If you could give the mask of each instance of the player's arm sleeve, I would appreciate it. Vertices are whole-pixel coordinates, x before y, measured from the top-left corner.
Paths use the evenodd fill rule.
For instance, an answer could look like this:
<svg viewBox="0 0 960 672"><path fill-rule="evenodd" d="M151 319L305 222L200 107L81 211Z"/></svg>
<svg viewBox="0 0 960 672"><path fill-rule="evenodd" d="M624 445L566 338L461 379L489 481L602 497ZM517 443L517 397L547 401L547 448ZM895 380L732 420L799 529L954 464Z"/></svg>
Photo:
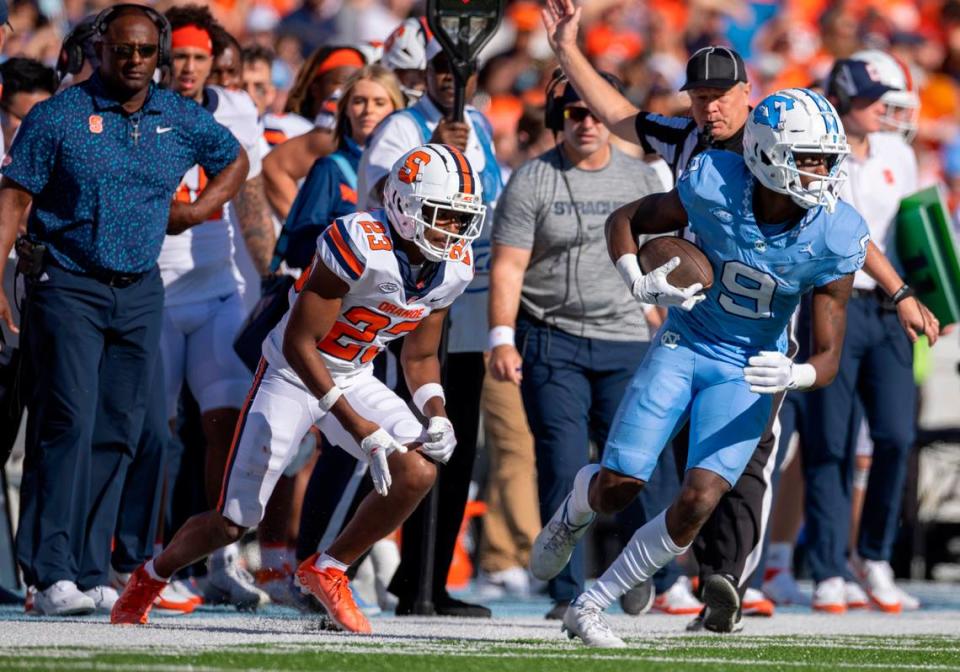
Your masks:
<svg viewBox="0 0 960 672"><path fill-rule="evenodd" d="M863 267L867 252L867 246L870 240L869 230L865 221L853 208L845 207L839 214L838 221L826 228L826 245L832 255L813 282L817 286L823 286L844 276L854 273Z"/></svg>
<svg viewBox="0 0 960 672"><path fill-rule="evenodd" d="M494 244L527 249L533 248L536 225L539 218L539 207L538 186L530 175L534 161L523 166L513 173L498 201L491 231L491 239Z"/></svg>
<svg viewBox="0 0 960 672"><path fill-rule="evenodd" d="M366 270L367 256L367 249L355 218L339 218L329 225L318 238L316 250L318 259L338 277L351 287L360 280Z"/></svg>
<svg viewBox="0 0 960 672"><path fill-rule="evenodd" d="M52 174L55 165L60 143L60 126L53 122L52 118L46 114L46 106L42 103L35 106L25 118L5 160L6 165L2 169L2 174L15 182L34 195L42 191L46 186Z"/></svg>
<svg viewBox="0 0 960 672"><path fill-rule="evenodd" d="M190 105L192 111L189 129L190 135L190 145L194 153L194 162L203 167L208 176L213 177L220 173L223 169L237 159L241 144L228 129L217 122L209 112L194 103Z"/></svg>
<svg viewBox="0 0 960 672"><path fill-rule="evenodd" d="M686 117L670 117L641 111L636 117L636 132L645 153L661 155L667 163L672 165L677 155L682 149L692 131L693 119Z"/></svg>
<svg viewBox="0 0 960 672"><path fill-rule="evenodd" d="M333 211L339 200L339 182L336 178L339 174L330 160L324 157L314 163L294 201L285 223L283 234L286 238L284 257L289 265L299 268L307 268L314 252L314 241L331 224Z"/></svg>

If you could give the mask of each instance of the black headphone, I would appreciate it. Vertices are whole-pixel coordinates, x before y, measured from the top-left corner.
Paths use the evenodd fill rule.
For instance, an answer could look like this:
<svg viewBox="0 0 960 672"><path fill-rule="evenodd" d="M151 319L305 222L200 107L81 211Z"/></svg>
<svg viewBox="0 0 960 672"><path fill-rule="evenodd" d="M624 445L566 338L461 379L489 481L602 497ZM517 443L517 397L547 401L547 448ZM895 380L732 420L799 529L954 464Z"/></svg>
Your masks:
<svg viewBox="0 0 960 672"><path fill-rule="evenodd" d="M825 92L828 97L832 97L836 102L837 113L841 116L845 115L851 110L852 104L850 87L845 81L851 76L849 72L845 70L845 65L840 59L833 64L825 84Z"/></svg>
<svg viewBox="0 0 960 672"><path fill-rule="evenodd" d="M94 28L94 21L85 19L76 25L67 35L62 44L55 69L60 82L68 75L75 75L80 72L87 58L83 46L95 35Z"/></svg>
<svg viewBox="0 0 960 672"><path fill-rule="evenodd" d="M563 130L566 87L570 86L569 81L561 69L557 68L554 72L551 81L547 84L544 114L544 124L546 128L557 133ZM598 74L615 88L621 95L624 90L622 82L613 74L601 71Z"/></svg>
<svg viewBox="0 0 960 672"><path fill-rule="evenodd" d="M170 65L171 43L171 26L166 17L150 7L143 5L131 3L121 3L106 8L97 15L92 26L94 37L101 38L118 12L128 10L137 10L147 16L157 27L159 34L159 49L158 68Z"/></svg>

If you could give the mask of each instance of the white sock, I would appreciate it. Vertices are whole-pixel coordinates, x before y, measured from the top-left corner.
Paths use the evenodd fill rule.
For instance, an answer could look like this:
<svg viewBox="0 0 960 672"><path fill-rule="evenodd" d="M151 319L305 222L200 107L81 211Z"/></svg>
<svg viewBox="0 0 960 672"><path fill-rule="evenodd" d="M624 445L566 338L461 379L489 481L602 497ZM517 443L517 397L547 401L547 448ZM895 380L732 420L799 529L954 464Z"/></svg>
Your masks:
<svg viewBox="0 0 960 672"><path fill-rule="evenodd" d="M350 565L340 562L325 552L318 557L315 563L315 567L320 570L331 569L329 568L336 569L342 572L346 572Z"/></svg>
<svg viewBox="0 0 960 672"><path fill-rule="evenodd" d="M144 564L144 569L146 573L150 576L150 578L156 581L162 581L166 582L169 581L169 577L161 577L157 572L155 568L153 558Z"/></svg>
<svg viewBox="0 0 960 672"><path fill-rule="evenodd" d="M282 571L286 571L293 566L293 554L290 548L285 544L279 544L275 545L260 545L261 568L270 569Z"/></svg>
<svg viewBox="0 0 960 672"><path fill-rule="evenodd" d="M790 571L792 566L794 547L792 543L778 542L772 542L768 545L766 563L767 570Z"/></svg>
<svg viewBox="0 0 960 672"><path fill-rule="evenodd" d="M602 609L606 609L630 589L648 579L659 569L684 552L689 546L681 548L671 538L666 527L664 510L655 518L649 521L636 532L622 552L591 588L578 598L576 602L587 601L592 602Z"/></svg>
<svg viewBox="0 0 960 672"><path fill-rule="evenodd" d="M589 464L580 469L575 477L574 486L567 510L567 521L574 526L579 526L590 522L595 514L589 503L589 488L593 478L599 471L601 467L597 464Z"/></svg>

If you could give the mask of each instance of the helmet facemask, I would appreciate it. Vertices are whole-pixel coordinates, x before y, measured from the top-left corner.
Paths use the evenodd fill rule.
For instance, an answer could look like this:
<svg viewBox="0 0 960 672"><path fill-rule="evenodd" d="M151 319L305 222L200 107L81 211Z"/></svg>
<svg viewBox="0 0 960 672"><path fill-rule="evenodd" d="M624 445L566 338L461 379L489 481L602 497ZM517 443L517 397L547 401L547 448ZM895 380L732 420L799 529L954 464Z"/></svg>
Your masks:
<svg viewBox="0 0 960 672"><path fill-rule="evenodd" d="M460 259L459 255L452 253L455 247L462 249L480 236L486 211L486 207L476 195L458 193L448 200L432 198L419 198L420 206L407 209L408 214L415 224L413 241L421 250L426 258L434 262ZM442 221L450 218L457 219L459 226L455 232L438 224L438 218ZM428 231L437 234L443 242L439 245L432 242L428 237Z"/></svg>

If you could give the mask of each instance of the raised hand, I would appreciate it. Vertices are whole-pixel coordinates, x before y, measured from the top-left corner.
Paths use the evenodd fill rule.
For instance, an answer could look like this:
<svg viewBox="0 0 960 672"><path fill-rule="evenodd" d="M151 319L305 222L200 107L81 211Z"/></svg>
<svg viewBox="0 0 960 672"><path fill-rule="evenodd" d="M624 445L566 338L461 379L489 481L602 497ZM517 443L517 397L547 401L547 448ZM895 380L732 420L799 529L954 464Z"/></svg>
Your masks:
<svg viewBox="0 0 960 672"><path fill-rule="evenodd" d="M564 49L576 47L581 12L581 8L574 6L573 0L546 0L545 7L540 11L546 30L548 41L553 51L557 53Z"/></svg>

